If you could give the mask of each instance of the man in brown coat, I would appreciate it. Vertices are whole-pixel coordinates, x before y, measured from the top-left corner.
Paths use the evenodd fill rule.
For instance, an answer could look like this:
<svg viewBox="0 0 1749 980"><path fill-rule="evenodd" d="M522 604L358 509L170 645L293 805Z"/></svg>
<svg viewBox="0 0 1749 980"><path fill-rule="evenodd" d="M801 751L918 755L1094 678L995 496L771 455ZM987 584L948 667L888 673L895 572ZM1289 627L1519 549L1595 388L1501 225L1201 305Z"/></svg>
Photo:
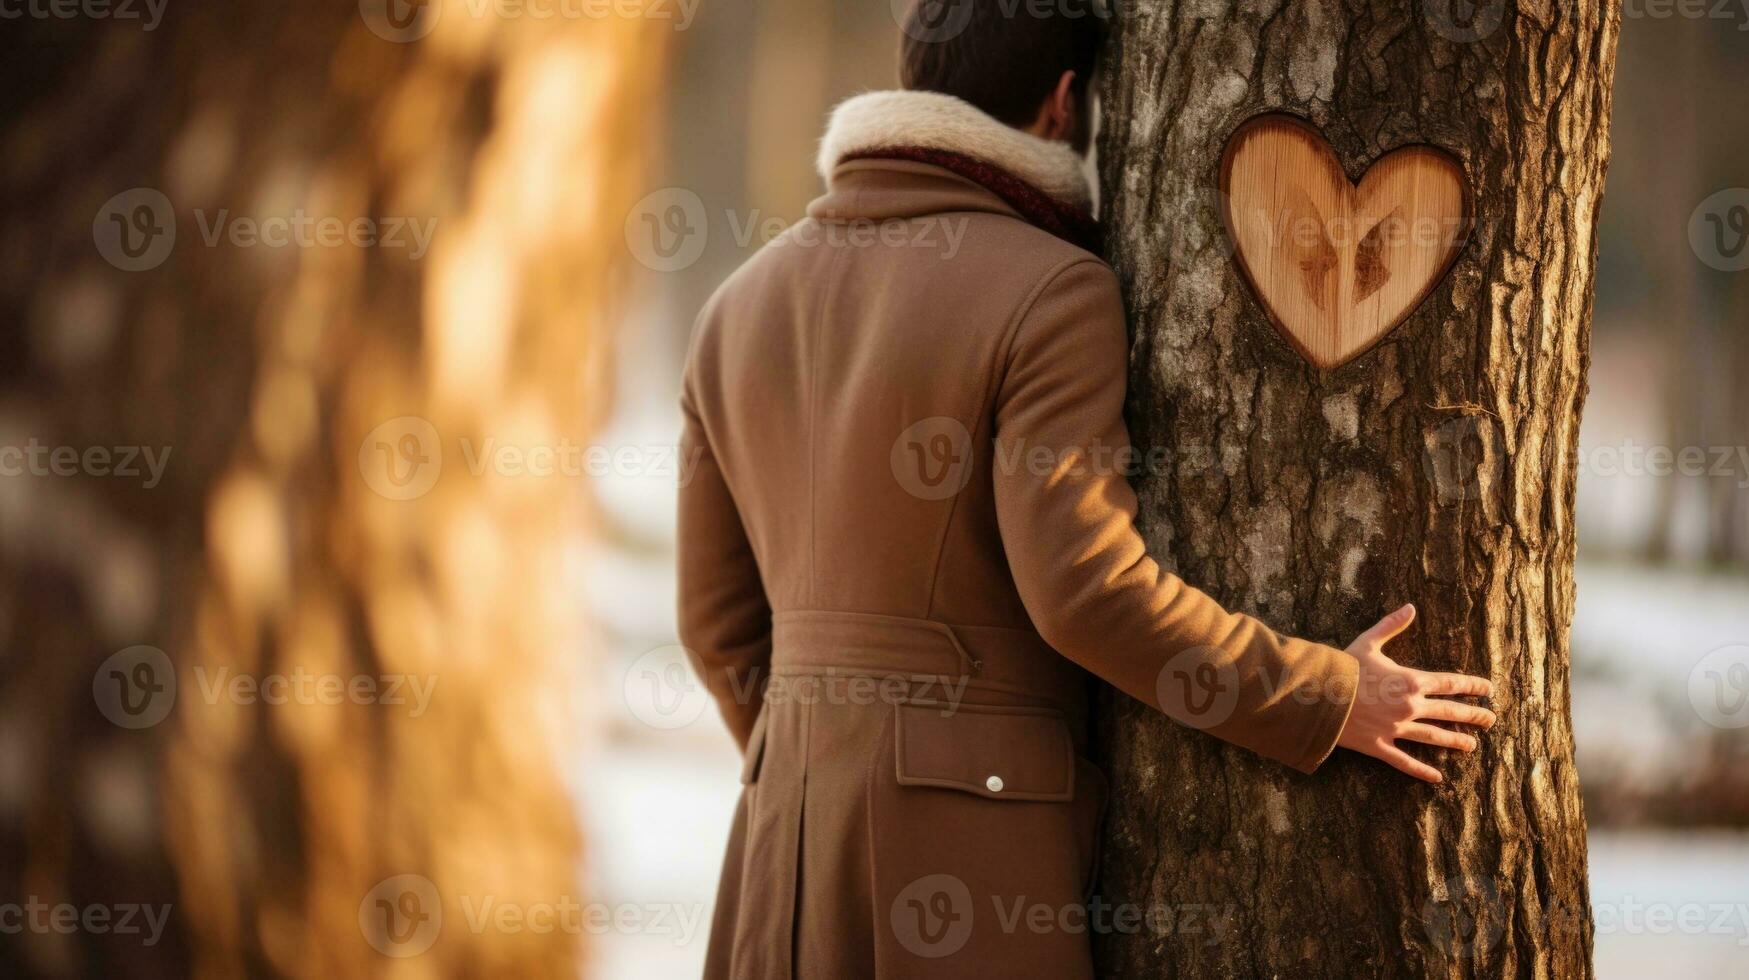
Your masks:
<svg viewBox="0 0 1749 980"><path fill-rule="evenodd" d="M1085 758L1088 672L1183 722L1309 774L1339 745L1375 756L1417 777L1437 781L1439 773L1396 747L1398 737L1468 752L1476 738L1438 723L1490 726L1488 710L1437 695L1486 695L1487 680L1402 668L1380 649L1414 617L1405 605L1344 650L1277 634L1258 620L1229 612L1152 561L1134 527L1133 454L1123 420L1128 341L1117 281L1098 255L1084 162L1099 18L1039 15L1036 5L976 0L945 6L945 21L911 13L900 52L903 90L859 95L835 109L819 152L827 194L723 284L699 317L684 384L684 452L700 461L680 496L680 637L744 751L743 788L725 860L705 973L711 978L1091 977L1088 899L1106 780Z"/></svg>

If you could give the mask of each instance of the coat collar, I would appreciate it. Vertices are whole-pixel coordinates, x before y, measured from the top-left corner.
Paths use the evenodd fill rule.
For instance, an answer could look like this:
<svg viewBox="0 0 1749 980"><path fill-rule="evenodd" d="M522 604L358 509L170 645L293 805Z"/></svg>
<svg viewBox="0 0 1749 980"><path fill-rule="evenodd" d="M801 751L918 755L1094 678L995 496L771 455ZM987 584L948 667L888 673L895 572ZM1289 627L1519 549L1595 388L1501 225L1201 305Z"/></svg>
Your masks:
<svg viewBox="0 0 1749 980"><path fill-rule="evenodd" d="M940 167L976 183L1000 198L1022 216L1055 234L1096 249L1096 229L1091 218L1091 191L1082 157L1064 143L1042 139L1002 123L961 99L940 93L917 91L887 91L862 94L840 104L832 114L816 161L822 177L836 190L835 173L862 160L903 160Z"/></svg>

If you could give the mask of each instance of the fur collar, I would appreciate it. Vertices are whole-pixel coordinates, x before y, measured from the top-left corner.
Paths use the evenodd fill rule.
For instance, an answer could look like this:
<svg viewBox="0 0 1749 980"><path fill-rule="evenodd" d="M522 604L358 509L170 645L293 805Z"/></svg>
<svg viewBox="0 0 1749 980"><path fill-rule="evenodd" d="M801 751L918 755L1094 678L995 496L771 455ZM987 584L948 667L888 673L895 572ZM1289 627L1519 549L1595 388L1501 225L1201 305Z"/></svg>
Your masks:
<svg viewBox="0 0 1749 980"><path fill-rule="evenodd" d="M897 90L865 93L846 100L833 111L817 157L818 171L829 182L836 165L845 159L883 156L882 150L930 151L968 157L1010 174L1060 204L1081 212L1091 211L1091 190L1082 158L1065 143L1042 139L1005 124L957 97L934 92Z"/></svg>

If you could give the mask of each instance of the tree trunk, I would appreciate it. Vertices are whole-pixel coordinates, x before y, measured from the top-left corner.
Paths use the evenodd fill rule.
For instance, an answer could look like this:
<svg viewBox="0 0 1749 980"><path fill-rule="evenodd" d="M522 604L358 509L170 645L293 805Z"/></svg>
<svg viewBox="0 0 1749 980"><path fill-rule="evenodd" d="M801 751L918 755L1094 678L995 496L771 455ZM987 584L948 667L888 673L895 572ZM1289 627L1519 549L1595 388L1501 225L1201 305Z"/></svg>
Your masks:
<svg viewBox="0 0 1749 980"><path fill-rule="evenodd" d="M1170 462L1141 477L1142 525L1153 550L1192 583L1281 630L1341 645L1405 599L1417 603L1421 618L1389 651L1407 665L1491 676L1500 720L1472 757L1443 752L1444 785L1421 785L1373 760L1341 751L1309 778L1176 725L1114 692L1106 697L1099 738L1114 785L1103 863L1103 900L1142 914L1097 937L1102 975L1133 977L1583 977L1591 975L1585 829L1570 729L1567 641L1572 609L1573 513L1580 408L1585 391L1597 214L1603 183L1618 9L1592 3L1368 0L1210 3L1123 4L1111 45L1100 156L1112 251L1134 326L1130 414L1137 446L1164 449ZM1231 260L1216 203L1216 168L1229 133L1266 110L1301 114L1325 133L1352 180L1391 148L1425 141L1460 158L1473 192L1473 226L1451 273L1379 347L1328 373L1313 369L1276 333Z"/></svg>
<svg viewBox="0 0 1749 980"><path fill-rule="evenodd" d="M577 977L582 920L554 918L579 901L580 843L565 764L581 632L569 552L583 532L583 474L536 475L534 449L584 443L607 406L609 319L665 26L656 20L475 17L458 4L248 2L162 5L163 23L32 18L7 21L0 156L14 200L0 229L0 449L70 447L80 465L6 457L0 503L0 901L97 912L99 927L59 928L43 917L0 942L0 975L138 977ZM530 453L528 470L474 467L468 456L494 443Z"/></svg>

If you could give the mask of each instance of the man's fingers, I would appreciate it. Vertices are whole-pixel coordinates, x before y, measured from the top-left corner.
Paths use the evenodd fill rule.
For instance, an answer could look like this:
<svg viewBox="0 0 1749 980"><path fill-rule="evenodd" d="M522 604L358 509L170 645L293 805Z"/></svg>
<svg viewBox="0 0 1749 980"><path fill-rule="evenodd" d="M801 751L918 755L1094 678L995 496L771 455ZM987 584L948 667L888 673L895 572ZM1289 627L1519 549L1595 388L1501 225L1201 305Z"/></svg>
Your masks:
<svg viewBox="0 0 1749 980"><path fill-rule="evenodd" d="M1496 723L1496 714L1485 708L1460 702L1437 699L1426 700L1417 717L1427 720L1447 721L1489 729Z"/></svg>
<svg viewBox="0 0 1749 980"><path fill-rule="evenodd" d="M1406 604L1384 617L1362 634L1360 640L1380 645L1401 633L1413 622L1416 612L1413 604Z"/></svg>
<svg viewBox="0 0 1749 980"><path fill-rule="evenodd" d="M1422 672L1422 680L1427 683L1426 693L1436 695L1491 696L1493 690L1491 682L1481 677L1454 673L1432 672Z"/></svg>
<svg viewBox="0 0 1749 980"><path fill-rule="evenodd" d="M1476 737L1428 724L1410 723L1399 737L1426 744L1466 752L1474 751L1478 746Z"/></svg>
<svg viewBox="0 0 1749 980"><path fill-rule="evenodd" d="M1414 759L1393 744L1386 742L1379 746L1378 757L1406 774L1430 783L1438 783L1442 781L1442 776L1436 769Z"/></svg>

